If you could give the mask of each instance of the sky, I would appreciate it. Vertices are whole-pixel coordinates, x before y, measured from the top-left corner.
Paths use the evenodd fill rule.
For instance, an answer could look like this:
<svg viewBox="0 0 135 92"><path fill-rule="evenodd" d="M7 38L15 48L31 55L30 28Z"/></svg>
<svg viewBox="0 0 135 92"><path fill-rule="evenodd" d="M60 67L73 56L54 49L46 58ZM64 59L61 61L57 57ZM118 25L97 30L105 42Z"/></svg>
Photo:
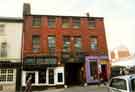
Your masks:
<svg viewBox="0 0 135 92"><path fill-rule="evenodd" d="M26 2L31 3L31 13L34 14L43 14L48 15L46 14L53 15L62 15L81 16L86 16L86 13L89 12L90 16L97 17L104 17L104 21L106 34L107 42L109 51L113 50L113 49L123 45L129 49L131 53L135 53L135 41L134 43L135 35L134 37L135 31L135 11L134 13L135 7L135 0L0 0L0 12L1 10L0 16L15 17L22 17L22 10L23 2Z"/></svg>

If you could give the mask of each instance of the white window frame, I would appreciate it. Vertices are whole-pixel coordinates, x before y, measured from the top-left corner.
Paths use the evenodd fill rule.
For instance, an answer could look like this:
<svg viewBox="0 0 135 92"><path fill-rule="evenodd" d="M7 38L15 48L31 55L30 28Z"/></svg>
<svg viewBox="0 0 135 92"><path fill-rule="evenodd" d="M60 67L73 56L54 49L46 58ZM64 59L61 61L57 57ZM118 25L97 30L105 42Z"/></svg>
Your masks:
<svg viewBox="0 0 135 92"><path fill-rule="evenodd" d="M63 79L65 79L64 76L64 67L56 67L55 72L55 77L54 75L55 79L55 84L62 85L64 85L65 80ZM62 82L58 82L58 73L62 73L63 77L62 75L63 78L62 79L63 81Z"/></svg>
<svg viewBox="0 0 135 92"><path fill-rule="evenodd" d="M10 84L11 82L11 84L16 82L16 69L7 68L6 71L6 81L0 81L0 84L6 83L4 84ZM7 81L8 72L7 71L9 70L13 70L13 81ZM0 74L1 76L1 71L2 69L0 69ZM2 68L4 69L6 68Z"/></svg>
<svg viewBox="0 0 135 92"><path fill-rule="evenodd" d="M38 71L22 71L22 86L26 86L26 73L35 73L35 83L32 83L32 85L38 85Z"/></svg>

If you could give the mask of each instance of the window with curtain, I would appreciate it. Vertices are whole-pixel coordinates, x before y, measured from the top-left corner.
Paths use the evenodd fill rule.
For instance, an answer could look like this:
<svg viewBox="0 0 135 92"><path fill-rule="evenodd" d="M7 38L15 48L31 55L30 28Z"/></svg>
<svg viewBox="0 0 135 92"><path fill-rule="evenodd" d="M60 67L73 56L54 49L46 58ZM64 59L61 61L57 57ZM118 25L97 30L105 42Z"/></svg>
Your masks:
<svg viewBox="0 0 135 92"><path fill-rule="evenodd" d="M92 18L93 19L88 19L88 29L95 29L96 27L96 19Z"/></svg>
<svg viewBox="0 0 135 92"><path fill-rule="evenodd" d="M98 47L98 41L97 36L91 36L90 39L90 47L92 50L96 50Z"/></svg>
<svg viewBox="0 0 135 92"><path fill-rule="evenodd" d="M32 27L40 27L41 25L41 16L33 16L32 21Z"/></svg>
<svg viewBox="0 0 135 92"><path fill-rule="evenodd" d="M80 18L72 18L72 20L73 28L76 29L80 28Z"/></svg>
<svg viewBox="0 0 135 92"><path fill-rule="evenodd" d="M63 51L65 52L70 50L71 40L70 42L70 37L68 36L64 36L63 39Z"/></svg>
<svg viewBox="0 0 135 92"><path fill-rule="evenodd" d="M50 54L54 55L55 53L54 54L56 47L56 37L52 35L50 36L48 36L48 49Z"/></svg>
<svg viewBox="0 0 135 92"><path fill-rule="evenodd" d="M32 38L32 51L34 52L38 52L40 49L40 36L38 35L33 35Z"/></svg>
<svg viewBox="0 0 135 92"><path fill-rule="evenodd" d="M62 18L62 28L69 28L70 27L69 18Z"/></svg>
<svg viewBox="0 0 135 92"><path fill-rule="evenodd" d="M74 46L76 51L81 51L82 45L82 41L81 37L74 37Z"/></svg>
<svg viewBox="0 0 135 92"><path fill-rule="evenodd" d="M56 17L48 17L48 28L56 28Z"/></svg>
<svg viewBox="0 0 135 92"><path fill-rule="evenodd" d="M6 57L7 55L7 43L6 42L2 42L1 45L1 57Z"/></svg>

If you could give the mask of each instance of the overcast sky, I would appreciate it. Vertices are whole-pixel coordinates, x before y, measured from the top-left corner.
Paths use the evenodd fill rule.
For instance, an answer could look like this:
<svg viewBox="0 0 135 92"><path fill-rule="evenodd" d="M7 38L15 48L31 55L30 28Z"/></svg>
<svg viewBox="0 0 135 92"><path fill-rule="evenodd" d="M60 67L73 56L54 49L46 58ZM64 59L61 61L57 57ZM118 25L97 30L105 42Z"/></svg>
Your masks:
<svg viewBox="0 0 135 92"><path fill-rule="evenodd" d="M0 16L17 17L22 17L22 8L23 2L27 2L31 3L32 13L35 14L40 14L59 15L70 15L85 16L86 12L90 12L90 16L100 17L104 17L104 20L106 32L108 47L109 50L111 50L121 45L125 45L133 54L135 51L135 41L134 43L135 35L134 37L135 31L135 0L0 0Z"/></svg>

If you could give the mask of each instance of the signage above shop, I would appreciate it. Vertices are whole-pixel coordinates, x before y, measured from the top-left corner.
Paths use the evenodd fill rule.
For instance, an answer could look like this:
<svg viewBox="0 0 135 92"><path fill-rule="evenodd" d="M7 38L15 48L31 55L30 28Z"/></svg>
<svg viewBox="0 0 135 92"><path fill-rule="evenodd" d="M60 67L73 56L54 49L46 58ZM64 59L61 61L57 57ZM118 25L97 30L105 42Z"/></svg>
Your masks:
<svg viewBox="0 0 135 92"><path fill-rule="evenodd" d="M39 64L37 65L44 64L51 65L52 64L56 64L57 63L57 59L54 57L28 57L24 59L24 64L36 65Z"/></svg>

